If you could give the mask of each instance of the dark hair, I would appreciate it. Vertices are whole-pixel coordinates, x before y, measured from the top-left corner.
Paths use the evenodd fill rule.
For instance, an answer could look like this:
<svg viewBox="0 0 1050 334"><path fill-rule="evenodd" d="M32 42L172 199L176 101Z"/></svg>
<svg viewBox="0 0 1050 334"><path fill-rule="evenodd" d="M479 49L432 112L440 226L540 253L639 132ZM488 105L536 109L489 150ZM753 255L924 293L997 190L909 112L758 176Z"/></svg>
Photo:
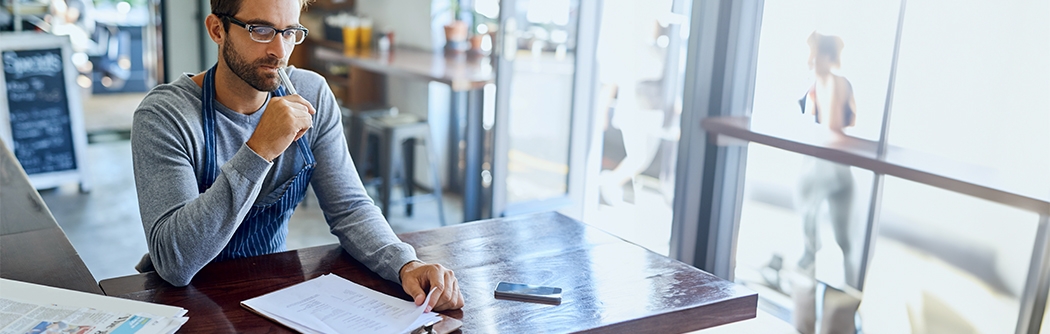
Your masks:
<svg viewBox="0 0 1050 334"><path fill-rule="evenodd" d="M238 13L244 0L210 0L211 13L218 16L223 20L224 30L228 31L229 27L229 22L226 16L233 16ZM305 10L309 3L313 2L315 0L298 0L300 4L300 10Z"/></svg>
<svg viewBox="0 0 1050 334"><path fill-rule="evenodd" d="M828 56L829 60L832 64L839 64L841 51L844 45L844 44L841 38L837 36L827 35L823 35L814 31L809 37L807 41L811 49L811 52L816 55L824 55Z"/></svg>

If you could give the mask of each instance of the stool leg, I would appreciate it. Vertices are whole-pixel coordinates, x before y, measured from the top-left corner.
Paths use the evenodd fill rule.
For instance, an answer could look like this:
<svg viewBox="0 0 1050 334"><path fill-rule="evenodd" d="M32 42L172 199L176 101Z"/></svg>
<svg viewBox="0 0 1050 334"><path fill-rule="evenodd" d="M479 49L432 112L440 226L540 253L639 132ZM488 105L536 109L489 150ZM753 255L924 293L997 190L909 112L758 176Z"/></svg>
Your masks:
<svg viewBox="0 0 1050 334"><path fill-rule="evenodd" d="M412 198L414 193L414 187L415 147L416 141L414 138L410 138L405 141L403 148L404 150L404 160L403 169L404 173L403 182L403 191L407 200L405 210L407 216L411 217L413 210Z"/></svg>
<svg viewBox="0 0 1050 334"><path fill-rule="evenodd" d="M366 137L359 133L351 134L353 144L349 147L352 160L361 181L364 185L365 180L366 170L369 158L366 150L361 149L366 145Z"/></svg>
<svg viewBox="0 0 1050 334"><path fill-rule="evenodd" d="M370 149L382 139L364 132L355 136L356 146L352 155L352 160L354 161L359 177L362 181L363 185L367 187L369 178L366 177L370 174L373 178L379 176L379 158L378 150Z"/></svg>
<svg viewBox="0 0 1050 334"><path fill-rule="evenodd" d="M353 158L359 159L364 155L361 148L363 139L362 138L363 128L360 123L360 120L356 119L356 117L351 117L347 132L345 135L348 141L348 148Z"/></svg>
<svg viewBox="0 0 1050 334"><path fill-rule="evenodd" d="M379 187L380 206L383 212L384 216L389 216L389 212L393 173L393 157L396 157L395 152L391 152L399 145L393 145L391 135L388 130L379 141L380 142L379 157L380 155L378 170L380 174L381 183Z"/></svg>
<svg viewBox="0 0 1050 334"><path fill-rule="evenodd" d="M375 134L365 134L365 139L364 140L367 144L364 148L368 153L366 155L370 157L366 163L364 171L374 177L381 175L380 168L381 168L379 160L381 157L379 153L382 145L381 142L384 140L382 136Z"/></svg>

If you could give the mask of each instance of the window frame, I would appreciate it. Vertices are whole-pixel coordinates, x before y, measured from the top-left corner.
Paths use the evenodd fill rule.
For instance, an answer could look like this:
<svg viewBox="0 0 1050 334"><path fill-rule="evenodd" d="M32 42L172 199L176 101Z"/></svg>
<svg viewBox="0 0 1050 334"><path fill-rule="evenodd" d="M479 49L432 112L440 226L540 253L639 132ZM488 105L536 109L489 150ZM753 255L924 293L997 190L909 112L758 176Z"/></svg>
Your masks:
<svg viewBox="0 0 1050 334"><path fill-rule="evenodd" d="M758 43L764 0L713 0L694 3L687 59L682 121L682 133L679 145L670 256L726 279L733 280L747 152L747 140L738 138L725 141L728 137L705 130L701 124L705 118L749 117L754 93ZM1026 205L1004 203L1023 209L1039 213L1038 231L1029 267L1015 333L1038 333L1043 320L1050 283L1050 203L1045 209L1038 206L1050 200L1036 197ZM861 288L874 252L874 240L878 233L878 224L885 173L875 172L870 202L860 275ZM901 0L895 43L881 131L875 159L885 158L889 150L888 135L906 0ZM955 192L968 193L957 188L934 184L934 178L910 180Z"/></svg>

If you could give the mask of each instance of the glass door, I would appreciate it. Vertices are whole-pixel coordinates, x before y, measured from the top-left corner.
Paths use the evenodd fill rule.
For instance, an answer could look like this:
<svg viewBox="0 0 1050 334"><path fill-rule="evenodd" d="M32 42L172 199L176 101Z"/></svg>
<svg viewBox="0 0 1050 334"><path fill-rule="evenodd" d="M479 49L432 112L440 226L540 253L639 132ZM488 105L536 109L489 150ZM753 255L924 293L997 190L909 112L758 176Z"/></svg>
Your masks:
<svg viewBox="0 0 1050 334"><path fill-rule="evenodd" d="M492 216L506 216L539 211L558 210L575 217L583 216L583 174L585 170L587 129L591 119L592 88L594 80L594 53L597 36L596 27L597 2L574 0L505 0L500 3L500 24L496 46L497 76L494 110L485 109L484 127L492 130ZM479 7L486 1L478 1Z"/></svg>
<svg viewBox="0 0 1050 334"><path fill-rule="evenodd" d="M596 56L598 85L595 106L596 120L592 123L598 163L591 165L587 190L585 214L588 223L661 254L669 254L673 209L675 176L677 160L685 73L684 60L687 56L691 0L604 0L600 12L600 25Z"/></svg>

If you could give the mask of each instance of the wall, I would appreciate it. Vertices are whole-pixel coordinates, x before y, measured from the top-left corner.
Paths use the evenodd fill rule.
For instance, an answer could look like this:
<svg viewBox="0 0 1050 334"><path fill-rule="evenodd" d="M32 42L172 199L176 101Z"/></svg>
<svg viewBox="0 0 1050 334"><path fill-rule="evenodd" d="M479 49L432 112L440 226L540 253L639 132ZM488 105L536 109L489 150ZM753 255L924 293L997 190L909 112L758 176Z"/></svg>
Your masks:
<svg viewBox="0 0 1050 334"><path fill-rule="evenodd" d="M202 0L197 3L177 1L163 1L164 21L164 62L165 80L171 82L179 75L186 72L197 73L202 70L200 55L201 37L204 33L202 21L199 17L199 4L208 4Z"/></svg>
<svg viewBox="0 0 1050 334"><path fill-rule="evenodd" d="M395 37L394 41L396 46L407 47L428 50L438 49L444 46L443 26L448 19L446 15L440 15L448 6L448 0L362 0L357 2L357 14L372 18L374 29L378 31L395 31Z"/></svg>

